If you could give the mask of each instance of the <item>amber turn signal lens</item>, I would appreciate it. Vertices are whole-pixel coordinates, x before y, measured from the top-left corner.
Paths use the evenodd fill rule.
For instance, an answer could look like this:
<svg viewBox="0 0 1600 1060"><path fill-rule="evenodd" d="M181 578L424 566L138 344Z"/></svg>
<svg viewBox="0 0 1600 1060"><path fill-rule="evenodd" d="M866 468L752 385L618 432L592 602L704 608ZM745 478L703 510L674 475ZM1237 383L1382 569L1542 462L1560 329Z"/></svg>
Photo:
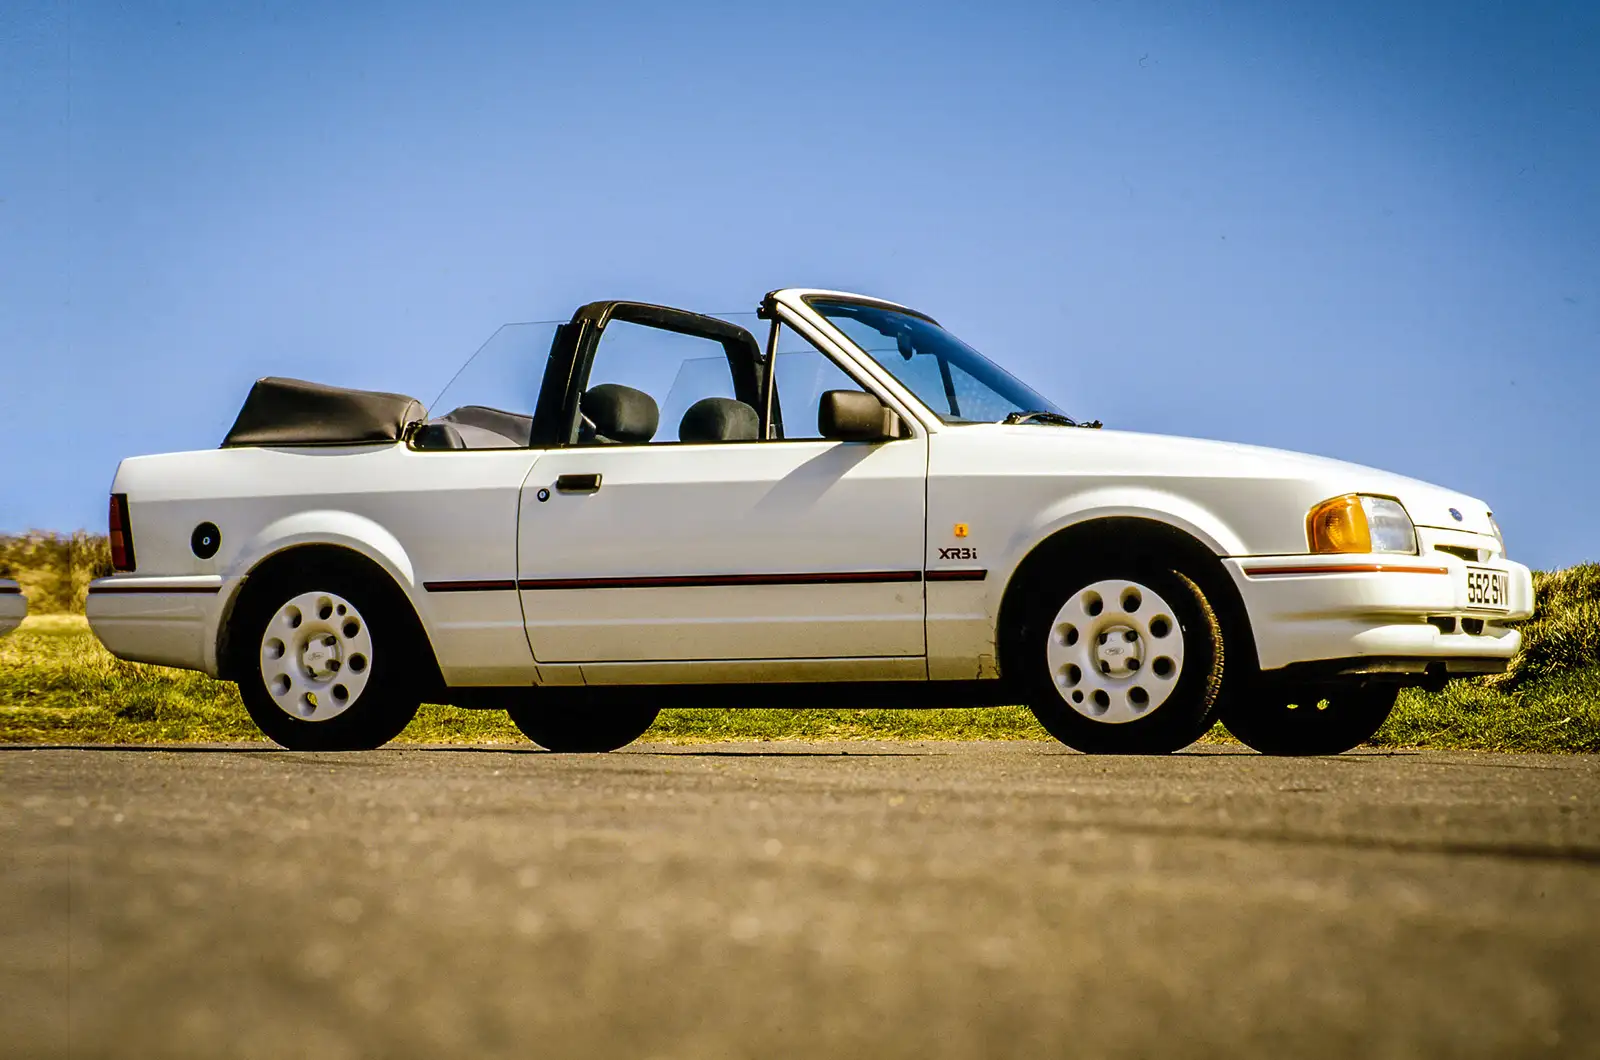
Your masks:
<svg viewBox="0 0 1600 1060"><path fill-rule="evenodd" d="M1307 535L1312 553L1366 553L1373 550L1368 518L1358 495L1351 494L1330 499L1313 508L1307 516Z"/></svg>

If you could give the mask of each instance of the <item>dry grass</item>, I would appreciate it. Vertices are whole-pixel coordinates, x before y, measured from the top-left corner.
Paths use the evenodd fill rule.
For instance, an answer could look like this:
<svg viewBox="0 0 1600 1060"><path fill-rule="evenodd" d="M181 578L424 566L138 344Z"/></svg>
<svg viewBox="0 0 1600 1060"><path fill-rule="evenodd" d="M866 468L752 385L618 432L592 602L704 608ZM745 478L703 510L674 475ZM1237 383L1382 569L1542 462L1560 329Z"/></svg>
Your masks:
<svg viewBox="0 0 1600 1060"><path fill-rule="evenodd" d="M1534 573L1535 611L1533 617L1521 626L1524 637L1523 645L1506 673L1486 680L1486 685L1499 691L1511 692L1537 681L1600 664L1600 563L1586 563L1556 571Z"/></svg>
<svg viewBox="0 0 1600 1060"><path fill-rule="evenodd" d="M0 640L0 743L131 743L260 740L232 685L190 672L119 661L104 650L79 615L31 616L17 632ZM1591 664L1533 679L1509 692L1481 680L1452 682L1441 694L1406 691L1375 745L1515 751L1600 752L1600 664ZM795 711L686 709L665 710L644 739L664 741L910 739L1050 739L1025 708L886 710L862 706ZM525 742L503 713L427 705L400 738L404 742L493 744ZM1230 740L1219 726L1206 742Z"/></svg>
<svg viewBox="0 0 1600 1060"><path fill-rule="evenodd" d="M130 743L262 740L231 683L214 681L198 673L120 661L105 651L80 615L32 615L15 634L0 640L0 743ZM922 711L863 709L796 710L665 710L644 739L682 742L781 739L1049 739L1027 711L1017 708ZM522 743L526 740L501 711L468 710L427 704L399 739L410 743Z"/></svg>
<svg viewBox="0 0 1600 1060"><path fill-rule="evenodd" d="M0 539L0 570L22 582L33 614L19 631L0 641L0 742L138 742L260 740L233 687L195 673L117 661L94 639L81 615L88 581L110 564L105 538L81 531L71 536L40 532ZM1600 564L1588 564L1535 576L1537 612L1524 627L1523 647L1504 676L1453 682L1438 695L1408 690L1373 742L1378 745L1465 748L1508 751L1600 752ZM681 741L792 739L1049 739L1025 708L886 711L864 705L800 711L681 709L664 711L645 739ZM501 712L426 705L400 739L425 742L520 743L524 739ZM1220 726L1206 740L1229 740Z"/></svg>

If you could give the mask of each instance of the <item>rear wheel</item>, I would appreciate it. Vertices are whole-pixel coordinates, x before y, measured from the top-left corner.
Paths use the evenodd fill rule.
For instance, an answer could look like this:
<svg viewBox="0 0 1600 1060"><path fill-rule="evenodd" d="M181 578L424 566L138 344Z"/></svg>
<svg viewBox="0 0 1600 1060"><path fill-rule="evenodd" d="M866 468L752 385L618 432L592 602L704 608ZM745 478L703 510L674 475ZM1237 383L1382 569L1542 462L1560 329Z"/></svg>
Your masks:
<svg viewBox="0 0 1600 1060"><path fill-rule="evenodd" d="M1223 644L1221 625L1198 585L1186 575L1145 561L1111 557L1097 563L1063 569L1030 592L1007 654L1007 669L1020 675L1023 693L1036 718L1058 740L1078 750L1093 753L1165 754L1191 744L1211 726L1222 676Z"/></svg>
<svg viewBox="0 0 1600 1060"><path fill-rule="evenodd" d="M509 717L519 730L533 742L553 752L600 753L616 750L635 741L650 727L659 712L658 708L639 705L553 705L521 704L507 709Z"/></svg>
<svg viewBox="0 0 1600 1060"><path fill-rule="evenodd" d="M240 653L251 653L238 665L240 695L254 723L274 742L293 750L349 750L377 748L397 736L414 717L420 703L411 678L405 630L368 579L333 565L319 564L268 577L268 581L248 586L233 628Z"/></svg>
<svg viewBox="0 0 1600 1060"><path fill-rule="evenodd" d="M1265 685L1225 706L1221 719L1231 734L1250 747L1266 755L1285 756L1333 755L1347 751L1369 740L1386 721L1398 697L1398 686L1373 683L1361 686L1319 688L1315 686L1288 687Z"/></svg>

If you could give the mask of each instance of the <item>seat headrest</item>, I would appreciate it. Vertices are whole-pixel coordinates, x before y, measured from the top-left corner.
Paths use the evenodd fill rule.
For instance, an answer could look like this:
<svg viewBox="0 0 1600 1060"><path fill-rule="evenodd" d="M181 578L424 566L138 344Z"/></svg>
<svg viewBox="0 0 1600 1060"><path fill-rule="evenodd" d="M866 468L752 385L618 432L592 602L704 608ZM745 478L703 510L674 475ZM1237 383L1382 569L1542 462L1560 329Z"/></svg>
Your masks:
<svg viewBox="0 0 1600 1060"><path fill-rule="evenodd" d="M606 443L638 444L647 443L653 438L659 423L659 409L654 399L646 393L623 385L607 383L592 387L584 393L580 401L580 411L594 425L591 431L586 424L580 436L585 440Z"/></svg>
<svg viewBox="0 0 1600 1060"><path fill-rule="evenodd" d="M691 405L682 418L678 433L680 442L702 442L753 441L758 440L759 418L755 409L745 402L723 397L707 397Z"/></svg>

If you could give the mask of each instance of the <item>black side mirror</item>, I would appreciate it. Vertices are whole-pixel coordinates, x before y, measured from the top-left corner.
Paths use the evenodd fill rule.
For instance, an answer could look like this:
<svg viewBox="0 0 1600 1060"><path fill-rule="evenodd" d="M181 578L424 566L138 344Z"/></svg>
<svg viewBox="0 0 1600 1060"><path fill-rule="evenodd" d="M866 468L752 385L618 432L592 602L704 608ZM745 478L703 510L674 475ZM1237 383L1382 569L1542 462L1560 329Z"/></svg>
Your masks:
<svg viewBox="0 0 1600 1060"><path fill-rule="evenodd" d="M818 430L822 437L829 440L877 442L898 438L900 434L900 422L897 414L883 405L875 396L861 391L832 390L822 393L818 413Z"/></svg>

